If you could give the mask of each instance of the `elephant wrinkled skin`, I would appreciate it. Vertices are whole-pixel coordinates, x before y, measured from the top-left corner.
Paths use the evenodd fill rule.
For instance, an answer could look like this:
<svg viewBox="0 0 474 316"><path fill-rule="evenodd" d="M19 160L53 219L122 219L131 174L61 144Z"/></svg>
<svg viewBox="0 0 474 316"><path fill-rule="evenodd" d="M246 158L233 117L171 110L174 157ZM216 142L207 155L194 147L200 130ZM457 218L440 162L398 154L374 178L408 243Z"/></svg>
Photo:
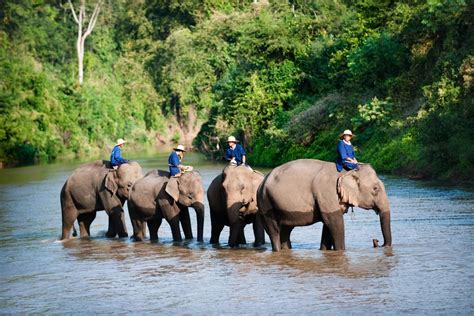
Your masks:
<svg viewBox="0 0 474 316"><path fill-rule="evenodd" d="M109 229L106 235L108 237L114 237L118 234L119 238L128 236L124 219L123 205L129 195L130 190L135 181L142 177L142 167L136 162L132 161L128 163L120 165L118 169L114 170L109 161L99 160L92 163L83 165L76 169L66 181L61 191L60 195L62 214L62 235L61 240L68 239L75 220L77 219L79 223L80 233L81 238L90 236L90 225L96 216L96 212L100 210L105 210L109 216Z"/></svg>
<svg viewBox="0 0 474 316"><path fill-rule="evenodd" d="M210 212L212 229L210 243L214 244L219 242L219 237L224 225L230 226L230 233L228 243L230 247L237 247L241 244L246 244L244 232L244 228L246 224L252 223L254 231L255 239L254 246L260 246L265 243L264 236L264 231L261 217L257 216L256 192L264 177L261 173L252 170L244 165L236 166L228 165L212 182L207 191L207 195L210 207Z"/></svg>
<svg viewBox="0 0 474 316"><path fill-rule="evenodd" d="M347 212L349 206L355 206L367 209L373 209L380 217L381 228L384 239L384 247L391 246L390 207L384 185L370 165L362 163L358 171L338 172L334 163L327 162L311 159L301 159L286 163L276 168L266 176L257 193L257 198L259 211L263 217L264 226L271 239L273 250L291 249L290 233L295 226L304 226L323 221L323 227L320 250L344 250L345 246L343 214Z"/></svg>
<svg viewBox="0 0 474 316"><path fill-rule="evenodd" d="M163 217L167 220L171 228L174 241L182 241L181 233L179 227L179 222L181 222L186 239L193 239L188 208L192 207L196 210L197 226L197 241L203 241L204 209L204 191L200 174L194 171L190 172L186 172L179 177L171 177L167 171L155 170L150 172L143 178L136 182L132 189L128 205L130 217L134 231L133 238L136 241L143 241L145 233L145 222L147 222L150 234L150 240L158 240L158 230L162 222Z"/></svg>

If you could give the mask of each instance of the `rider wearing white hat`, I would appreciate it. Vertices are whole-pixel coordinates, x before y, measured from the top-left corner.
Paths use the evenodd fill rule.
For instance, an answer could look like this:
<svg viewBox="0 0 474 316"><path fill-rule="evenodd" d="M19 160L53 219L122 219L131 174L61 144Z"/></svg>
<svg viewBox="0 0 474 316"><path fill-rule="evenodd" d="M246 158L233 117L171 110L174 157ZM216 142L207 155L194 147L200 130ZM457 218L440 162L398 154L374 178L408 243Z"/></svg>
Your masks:
<svg viewBox="0 0 474 316"><path fill-rule="evenodd" d="M233 136L229 136L227 140L229 147L226 151L226 154L225 159L229 161L230 161L231 164L236 165L245 164L246 162L246 154L244 148L239 144L238 143L239 141Z"/></svg>
<svg viewBox="0 0 474 316"><path fill-rule="evenodd" d="M116 143L111 153L110 160L113 168L115 169L120 165L127 162L130 161L121 157L121 149L126 142L123 138L119 138Z"/></svg>
<svg viewBox="0 0 474 316"><path fill-rule="evenodd" d="M181 144L174 148L170 155L168 160L169 166L170 175L175 177L180 176L182 172L187 171L191 171L193 167L189 166L185 166L181 164L181 161L184 157L184 152L186 152L185 147Z"/></svg>
<svg viewBox="0 0 474 316"><path fill-rule="evenodd" d="M352 136L354 136L350 130L346 130L340 134L340 139L341 139L338 143L337 147L338 157L336 161L336 167L339 172L345 169L347 170L358 169L358 162L355 156L354 148L351 143Z"/></svg>

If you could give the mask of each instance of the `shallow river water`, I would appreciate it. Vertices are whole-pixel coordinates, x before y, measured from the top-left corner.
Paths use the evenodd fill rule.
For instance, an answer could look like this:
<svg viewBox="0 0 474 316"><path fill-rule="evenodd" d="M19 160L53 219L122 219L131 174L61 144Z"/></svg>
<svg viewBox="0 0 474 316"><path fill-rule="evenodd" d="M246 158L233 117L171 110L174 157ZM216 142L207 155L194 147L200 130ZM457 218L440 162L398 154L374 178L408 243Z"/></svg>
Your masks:
<svg viewBox="0 0 474 316"><path fill-rule="evenodd" d="M207 200L204 236L204 244L193 241L173 244L168 224L164 221L160 229L158 243L134 243L127 239L106 239L107 215L100 211L91 227L92 238L59 242L61 223L59 195L62 185L77 164L55 164L49 165L0 170L0 314L24 313L55 314L89 313L136 314L367 314L474 314L474 257L473 252L474 230L474 189L469 187L455 187L391 177L381 177L387 189L392 209L393 249L372 248L372 238L382 239L379 221L374 212L355 208L353 216L346 214L346 252L318 251L322 227L320 223L307 227L296 227L292 235L293 250L272 253L268 237L266 246L255 250L250 246L236 250L226 248L228 229L224 229L219 248L208 244L211 230ZM203 161L200 156L190 154L185 160L201 172L205 189L222 169L222 165ZM151 158L137 159L146 172L154 168L166 168L166 156L160 155ZM253 241L252 228L246 226L247 241ZM195 234L195 212L190 209ZM126 213L129 233L133 230Z"/></svg>

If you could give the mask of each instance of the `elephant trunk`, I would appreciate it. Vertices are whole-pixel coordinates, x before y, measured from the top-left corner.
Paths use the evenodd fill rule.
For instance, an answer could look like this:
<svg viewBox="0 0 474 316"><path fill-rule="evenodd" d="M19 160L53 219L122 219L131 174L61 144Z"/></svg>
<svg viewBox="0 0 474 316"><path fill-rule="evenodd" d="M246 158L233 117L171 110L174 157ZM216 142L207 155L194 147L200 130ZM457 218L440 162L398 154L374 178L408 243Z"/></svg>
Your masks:
<svg viewBox="0 0 474 316"><path fill-rule="evenodd" d="M196 211L197 225L197 241L202 242L203 242L203 237L204 217L204 204L200 202L195 202L192 206L195 210Z"/></svg>
<svg viewBox="0 0 474 316"><path fill-rule="evenodd" d="M383 248L384 247L391 247L392 245L391 226L390 211L389 209L387 210L381 211L379 214L382 233L384 240Z"/></svg>

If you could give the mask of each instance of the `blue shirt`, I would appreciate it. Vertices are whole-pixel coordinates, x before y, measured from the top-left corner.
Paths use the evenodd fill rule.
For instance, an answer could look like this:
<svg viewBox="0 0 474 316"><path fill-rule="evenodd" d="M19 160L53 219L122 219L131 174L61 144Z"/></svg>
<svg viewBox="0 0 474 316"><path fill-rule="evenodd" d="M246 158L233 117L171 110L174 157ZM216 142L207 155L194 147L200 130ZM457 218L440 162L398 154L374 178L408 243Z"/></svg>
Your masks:
<svg viewBox="0 0 474 316"><path fill-rule="evenodd" d="M336 165L338 172L342 171L343 168L346 163L350 163L345 159L348 158L356 158L354 150L352 145L347 144L342 140L341 139L338 143L337 148L338 156L336 161Z"/></svg>
<svg viewBox="0 0 474 316"><path fill-rule="evenodd" d="M242 159L244 155L246 155L245 151L241 145L237 143L234 149L230 148L229 147L226 151L226 160L232 160L232 158L235 158L237 165L239 165L243 163Z"/></svg>
<svg viewBox="0 0 474 316"><path fill-rule="evenodd" d="M112 166L117 166L121 164L129 162L128 161L128 160L121 157L121 151L120 146L116 145L113 149L111 153L110 159Z"/></svg>
<svg viewBox="0 0 474 316"><path fill-rule="evenodd" d="M181 162L177 153L175 152L177 151L172 151L172 152L169 157L168 162L169 165L169 169L171 176L174 176L180 173L181 171L178 167L181 163Z"/></svg>

